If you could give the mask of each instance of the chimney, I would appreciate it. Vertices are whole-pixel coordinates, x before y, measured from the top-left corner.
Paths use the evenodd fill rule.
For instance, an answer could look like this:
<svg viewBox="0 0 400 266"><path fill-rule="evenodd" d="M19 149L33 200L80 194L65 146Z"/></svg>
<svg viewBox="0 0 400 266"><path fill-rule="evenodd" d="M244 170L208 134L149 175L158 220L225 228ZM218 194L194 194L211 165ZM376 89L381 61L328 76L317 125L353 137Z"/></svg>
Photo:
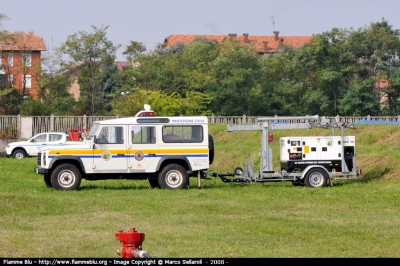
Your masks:
<svg viewBox="0 0 400 266"><path fill-rule="evenodd" d="M243 33L244 39L244 43L249 43L248 37L249 35L249 33Z"/></svg>
<svg viewBox="0 0 400 266"><path fill-rule="evenodd" d="M268 50L268 41L264 40L263 43L263 50L265 54Z"/></svg>
<svg viewBox="0 0 400 266"><path fill-rule="evenodd" d="M230 40L230 41L234 41L232 40L238 35L235 33L231 33L229 34Z"/></svg>
<svg viewBox="0 0 400 266"><path fill-rule="evenodd" d="M282 38L278 40L278 48L281 48L279 49L283 48L283 39Z"/></svg>
<svg viewBox="0 0 400 266"><path fill-rule="evenodd" d="M274 31L275 37L275 41L278 41L279 39L279 31Z"/></svg>

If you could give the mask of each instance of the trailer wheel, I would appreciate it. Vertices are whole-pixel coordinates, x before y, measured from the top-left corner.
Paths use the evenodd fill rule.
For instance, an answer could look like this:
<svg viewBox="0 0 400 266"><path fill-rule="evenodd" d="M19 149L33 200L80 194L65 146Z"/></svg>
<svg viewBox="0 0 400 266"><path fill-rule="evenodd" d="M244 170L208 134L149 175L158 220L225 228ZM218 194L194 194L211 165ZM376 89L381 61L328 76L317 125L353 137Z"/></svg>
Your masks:
<svg viewBox="0 0 400 266"><path fill-rule="evenodd" d="M26 157L27 157L26 152L24 150L20 149L17 150L16 150L12 153L12 157L14 157L16 159L22 159Z"/></svg>
<svg viewBox="0 0 400 266"><path fill-rule="evenodd" d="M304 182L307 187L315 188L319 187L323 187L326 186L328 177L326 172L322 169L320 169L316 168L318 169L313 169L309 170L305 177L305 178Z"/></svg>
<svg viewBox="0 0 400 266"><path fill-rule="evenodd" d="M169 164L164 167L160 172L158 176L158 182L161 188L165 189L169 189L173 190L178 189L182 189L187 187L189 182L187 172L185 168L178 164Z"/></svg>
<svg viewBox="0 0 400 266"><path fill-rule="evenodd" d="M44 174L43 177L45 184L47 187L52 188L50 177L50 175L48 174Z"/></svg>
<svg viewBox="0 0 400 266"><path fill-rule="evenodd" d="M51 184L54 189L61 190L72 190L76 189L80 186L81 180L81 174L77 167L71 164L59 164L52 172L50 178Z"/></svg>
<svg viewBox="0 0 400 266"><path fill-rule="evenodd" d="M160 186L158 182L158 179L156 178L148 178L149 183L152 188L160 188Z"/></svg>
<svg viewBox="0 0 400 266"><path fill-rule="evenodd" d="M237 175L243 175L243 173L244 173L242 168L241 167L237 167L236 169L235 167L234 174Z"/></svg>

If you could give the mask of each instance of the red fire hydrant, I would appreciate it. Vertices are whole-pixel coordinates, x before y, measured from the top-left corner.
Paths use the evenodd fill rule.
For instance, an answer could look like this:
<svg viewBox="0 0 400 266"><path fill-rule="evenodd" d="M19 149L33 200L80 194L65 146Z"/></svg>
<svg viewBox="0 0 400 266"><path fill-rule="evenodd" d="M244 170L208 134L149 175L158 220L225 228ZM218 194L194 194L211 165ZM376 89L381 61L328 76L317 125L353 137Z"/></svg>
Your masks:
<svg viewBox="0 0 400 266"><path fill-rule="evenodd" d="M140 233L135 230L135 228L131 228L126 233L121 230L118 231L115 236L115 239L120 241L121 243L121 247L117 250L117 254L121 256L123 257L121 258L151 258L151 256L147 254L147 252L142 250L142 244L145 238L145 234L144 233Z"/></svg>

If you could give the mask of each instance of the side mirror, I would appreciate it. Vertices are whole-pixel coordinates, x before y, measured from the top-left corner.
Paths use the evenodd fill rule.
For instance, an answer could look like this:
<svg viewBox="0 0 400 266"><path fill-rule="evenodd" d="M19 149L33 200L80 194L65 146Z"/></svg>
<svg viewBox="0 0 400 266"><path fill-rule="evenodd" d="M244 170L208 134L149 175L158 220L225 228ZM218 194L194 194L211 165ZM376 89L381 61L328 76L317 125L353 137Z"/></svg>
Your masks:
<svg viewBox="0 0 400 266"><path fill-rule="evenodd" d="M95 148L95 144L97 144L97 140L96 135L93 135L93 144L92 148L94 149Z"/></svg>

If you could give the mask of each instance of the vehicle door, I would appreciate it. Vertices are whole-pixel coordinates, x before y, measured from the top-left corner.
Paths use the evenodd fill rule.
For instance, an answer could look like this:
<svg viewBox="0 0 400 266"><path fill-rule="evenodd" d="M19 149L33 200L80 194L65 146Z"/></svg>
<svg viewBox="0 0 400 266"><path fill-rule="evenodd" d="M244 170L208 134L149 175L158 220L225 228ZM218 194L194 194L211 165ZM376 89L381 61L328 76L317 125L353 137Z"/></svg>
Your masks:
<svg viewBox="0 0 400 266"><path fill-rule="evenodd" d="M150 126L132 125L129 129L130 139L129 137L130 142L128 146L129 150L129 157L128 166L132 172L151 172L155 171L154 164L151 163L158 159L159 159L158 144L159 140L157 139L156 132L156 126ZM154 169L148 169L151 165Z"/></svg>
<svg viewBox="0 0 400 266"><path fill-rule="evenodd" d="M37 156L38 152L45 146L48 139L48 135L47 133L43 133L35 136L29 140L29 144L26 147L27 154L30 156Z"/></svg>
<svg viewBox="0 0 400 266"><path fill-rule="evenodd" d="M94 144L93 155L93 163L92 167L94 173L122 173L127 172L128 166L128 158L129 154L127 148L127 125L102 125L99 132L96 137L96 144Z"/></svg>

